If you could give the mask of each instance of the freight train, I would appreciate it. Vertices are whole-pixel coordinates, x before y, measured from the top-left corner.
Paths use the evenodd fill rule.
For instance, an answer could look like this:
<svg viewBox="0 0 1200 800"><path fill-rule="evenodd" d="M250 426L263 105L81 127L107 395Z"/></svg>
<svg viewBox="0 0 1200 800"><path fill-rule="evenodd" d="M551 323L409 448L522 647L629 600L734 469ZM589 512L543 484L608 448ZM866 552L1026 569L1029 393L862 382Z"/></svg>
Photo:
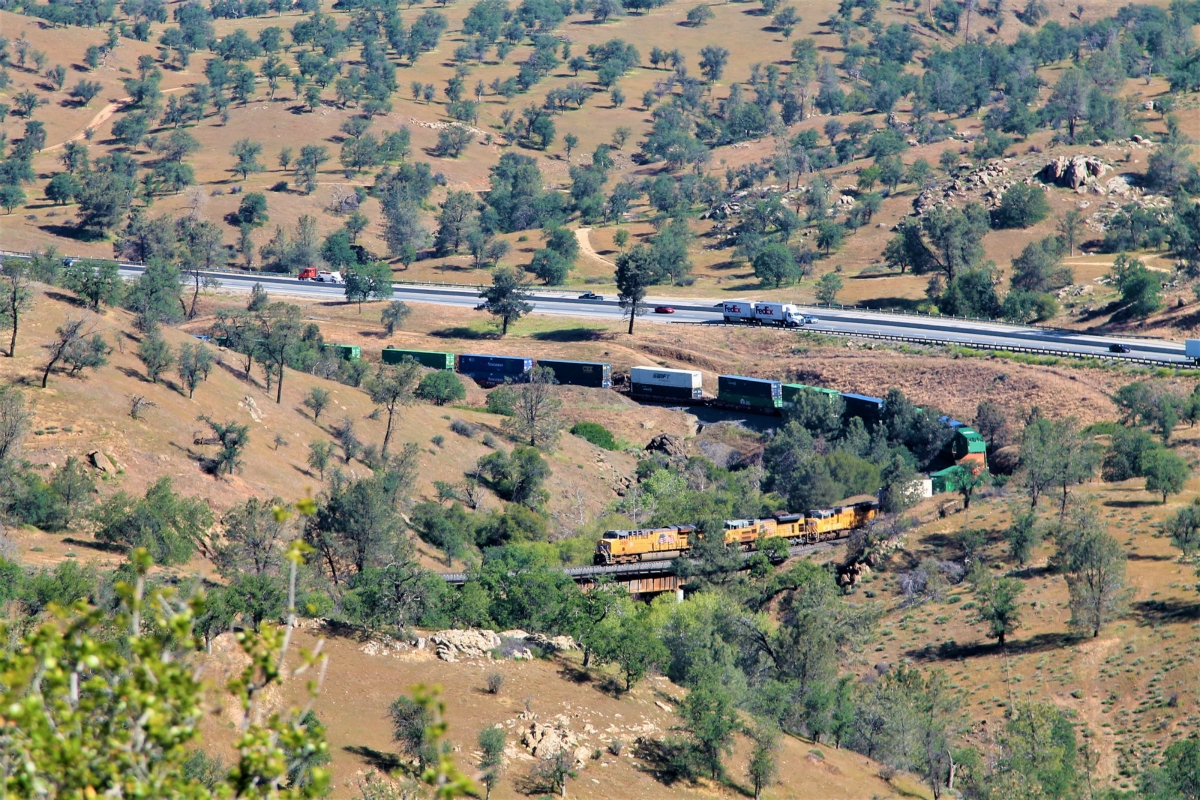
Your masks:
<svg viewBox="0 0 1200 800"><path fill-rule="evenodd" d="M840 538L875 518L879 513L879 502L871 500L836 507L799 513L777 512L764 519L730 520L725 522L724 538L727 546L734 545L747 552L759 549L764 541L773 538L784 539L790 546L816 543ZM695 525L677 525L660 528L606 531L597 544L593 560L596 565L609 565L673 559L687 555L697 537L702 536Z"/></svg>

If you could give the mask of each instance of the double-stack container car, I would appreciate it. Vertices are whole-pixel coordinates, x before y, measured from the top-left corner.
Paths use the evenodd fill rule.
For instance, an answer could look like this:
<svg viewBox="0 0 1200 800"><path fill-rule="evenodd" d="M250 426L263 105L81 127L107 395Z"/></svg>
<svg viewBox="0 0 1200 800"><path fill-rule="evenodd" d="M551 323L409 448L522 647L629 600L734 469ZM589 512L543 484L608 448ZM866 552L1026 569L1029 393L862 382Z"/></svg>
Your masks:
<svg viewBox="0 0 1200 800"><path fill-rule="evenodd" d="M392 347L387 347L382 350L382 359L384 363L393 364L401 363L405 357L411 358L419 364L428 368L442 370L455 370L455 354L446 352L401 349Z"/></svg>
<svg viewBox="0 0 1200 800"><path fill-rule="evenodd" d="M344 360L357 360L361 358L360 346L329 343L322 344L322 349L327 352L331 352L338 357Z"/></svg>
<svg viewBox="0 0 1200 800"><path fill-rule="evenodd" d="M511 382L523 382L534 367L533 358L477 354L463 354L458 357L458 372L471 378L483 386L490 386Z"/></svg>
<svg viewBox="0 0 1200 800"><path fill-rule="evenodd" d="M592 362L538 359L537 366L546 368L552 371L556 381L560 384L599 388L612 388L612 371L611 364L602 362Z"/></svg>
<svg viewBox="0 0 1200 800"><path fill-rule="evenodd" d="M702 378L700 371L672 369L657 367L633 367L630 371L630 392L632 396L645 399L665 401L698 401L703 399Z"/></svg>
<svg viewBox="0 0 1200 800"><path fill-rule="evenodd" d="M717 405L735 408L749 408L763 413L774 414L780 413L782 406L782 385L780 381L731 375L720 375L718 379Z"/></svg>

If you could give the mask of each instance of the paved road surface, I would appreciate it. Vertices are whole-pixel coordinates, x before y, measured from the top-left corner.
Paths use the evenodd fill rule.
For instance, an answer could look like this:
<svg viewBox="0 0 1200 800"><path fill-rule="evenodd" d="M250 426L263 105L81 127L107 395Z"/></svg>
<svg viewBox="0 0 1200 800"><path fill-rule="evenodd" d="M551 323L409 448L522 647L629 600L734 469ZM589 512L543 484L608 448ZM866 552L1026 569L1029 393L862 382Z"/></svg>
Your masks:
<svg viewBox="0 0 1200 800"><path fill-rule="evenodd" d="M1187 363L1182 342L1143 338L1115 337L986 322L876 312L856 309L812 309L820 322L808 328L816 332L926 338L986 347L1039 348L1047 351L1110 356L1109 346L1117 341L1129 348L1128 357ZM579 299L577 292L534 291L532 301L537 313L610 321L624 317L615 297L607 296L601 301ZM343 297L342 286L302 281L283 275L244 276L237 274L213 273L227 290L247 292L258 281L271 293L317 300ZM723 320L717 299L647 298L647 307L666 306L676 309L671 315L648 312L636 323L717 323ZM396 284L394 300L472 308L481 302L476 290L453 286ZM122 273L133 278L142 268L123 265Z"/></svg>

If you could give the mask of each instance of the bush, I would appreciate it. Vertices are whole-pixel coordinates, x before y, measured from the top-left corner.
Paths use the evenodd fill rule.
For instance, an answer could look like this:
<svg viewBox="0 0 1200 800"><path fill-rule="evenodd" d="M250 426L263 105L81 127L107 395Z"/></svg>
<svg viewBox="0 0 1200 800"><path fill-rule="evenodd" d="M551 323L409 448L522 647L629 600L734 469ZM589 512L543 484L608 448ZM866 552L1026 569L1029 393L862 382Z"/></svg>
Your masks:
<svg viewBox="0 0 1200 800"><path fill-rule="evenodd" d="M487 691L490 694L495 695L499 693L504 681L504 677L501 673L493 672L488 675L486 679Z"/></svg>
<svg viewBox="0 0 1200 800"><path fill-rule="evenodd" d="M489 393L486 400L486 409L491 413L507 416L513 416L515 412L516 390L510 386L500 386Z"/></svg>
<svg viewBox="0 0 1200 800"><path fill-rule="evenodd" d="M608 429L598 423L592 422L578 422L570 429L570 433L586 440L594 445L606 450L614 451L619 449L616 439Z"/></svg>
<svg viewBox="0 0 1200 800"><path fill-rule="evenodd" d="M468 438L473 438L479 430L472 424L460 419L454 419L450 425L450 430L459 435Z"/></svg>
<svg viewBox="0 0 1200 800"><path fill-rule="evenodd" d="M420 382L415 393L417 397L439 406L465 398L466 394L465 388L460 379L454 373L443 370L428 373Z"/></svg>

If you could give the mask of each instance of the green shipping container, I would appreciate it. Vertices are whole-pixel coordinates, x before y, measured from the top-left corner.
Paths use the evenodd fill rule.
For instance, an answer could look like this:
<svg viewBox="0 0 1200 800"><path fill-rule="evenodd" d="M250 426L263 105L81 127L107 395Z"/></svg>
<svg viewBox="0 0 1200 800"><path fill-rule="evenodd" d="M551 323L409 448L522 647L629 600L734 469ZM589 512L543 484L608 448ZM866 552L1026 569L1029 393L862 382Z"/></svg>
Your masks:
<svg viewBox="0 0 1200 800"><path fill-rule="evenodd" d="M361 358L360 347L356 345L348 345L329 343L323 344L323 349L327 350L332 349L338 356L344 360L357 360Z"/></svg>
<svg viewBox="0 0 1200 800"><path fill-rule="evenodd" d="M388 347L382 350L382 359L384 363L393 364L401 363L405 357L410 357L419 364L428 368L443 370L455 370L455 354L448 352L410 350Z"/></svg>
<svg viewBox="0 0 1200 800"><path fill-rule="evenodd" d="M795 398L803 391L813 392L827 396L831 398L840 396L840 391L800 384L782 384L782 399L785 404L790 404L795 402Z"/></svg>

